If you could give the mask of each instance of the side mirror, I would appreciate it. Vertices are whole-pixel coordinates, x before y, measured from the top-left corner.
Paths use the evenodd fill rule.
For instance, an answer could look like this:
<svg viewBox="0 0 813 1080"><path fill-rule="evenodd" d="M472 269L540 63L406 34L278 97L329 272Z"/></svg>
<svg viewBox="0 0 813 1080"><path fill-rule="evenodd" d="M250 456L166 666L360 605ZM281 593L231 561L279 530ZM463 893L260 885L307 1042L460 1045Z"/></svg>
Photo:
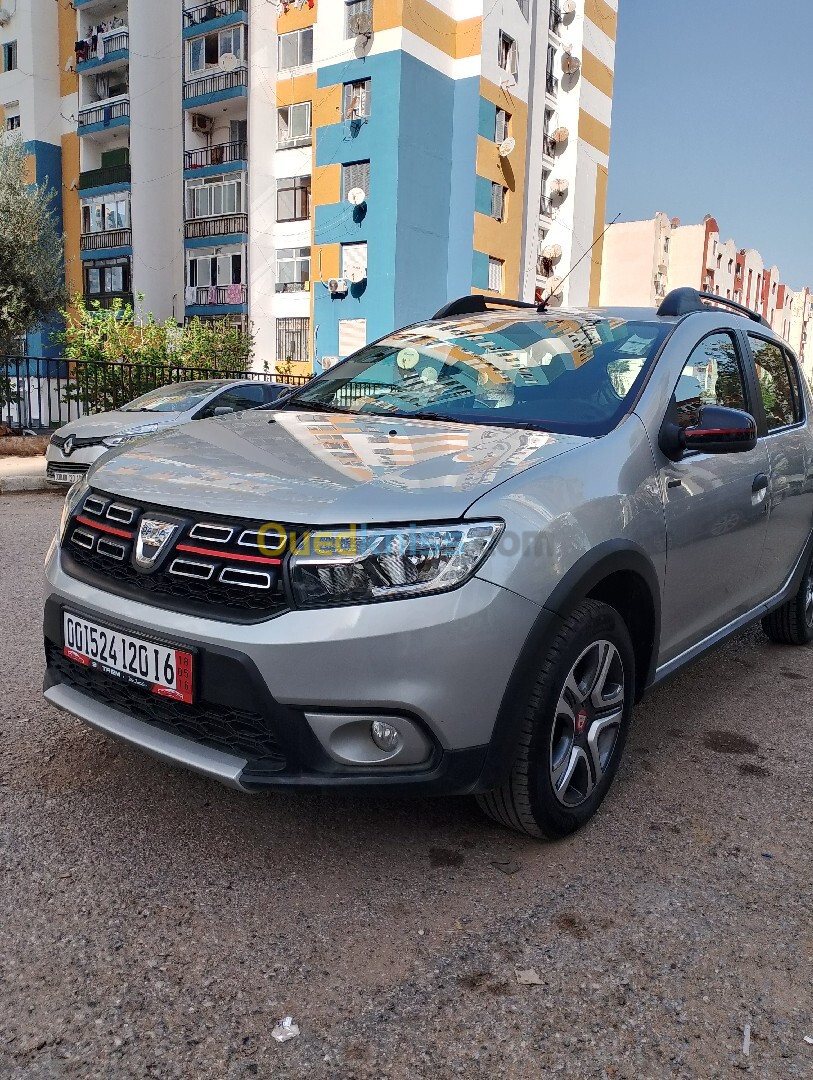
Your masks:
<svg viewBox="0 0 813 1080"><path fill-rule="evenodd" d="M708 405L700 408L697 426L687 428L682 431L682 441L684 451L718 454L724 454L744 452L751 450L756 446L757 436L756 422L750 414L744 411L720 406Z"/></svg>
<svg viewBox="0 0 813 1080"><path fill-rule="evenodd" d="M221 416L228 415L232 414L235 410L229 407L225 406L217 406L213 411L212 415L215 417Z"/></svg>

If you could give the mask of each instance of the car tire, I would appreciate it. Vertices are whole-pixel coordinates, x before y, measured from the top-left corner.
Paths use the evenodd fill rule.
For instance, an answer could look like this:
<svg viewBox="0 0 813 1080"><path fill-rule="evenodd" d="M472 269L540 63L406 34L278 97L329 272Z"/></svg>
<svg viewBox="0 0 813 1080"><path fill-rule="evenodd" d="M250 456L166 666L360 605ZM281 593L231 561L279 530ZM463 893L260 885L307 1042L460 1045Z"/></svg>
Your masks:
<svg viewBox="0 0 813 1080"><path fill-rule="evenodd" d="M549 649L526 702L515 758L508 781L501 787L476 797L484 813L504 826L540 839L557 839L572 833L595 815L616 774L628 732L635 693L635 658L628 628L615 608L594 600L585 600L570 614Z"/></svg>
<svg viewBox="0 0 813 1080"><path fill-rule="evenodd" d="M811 556L797 593L792 598L763 618L760 623L766 635L775 642L796 646L809 644L813 639L813 556Z"/></svg>

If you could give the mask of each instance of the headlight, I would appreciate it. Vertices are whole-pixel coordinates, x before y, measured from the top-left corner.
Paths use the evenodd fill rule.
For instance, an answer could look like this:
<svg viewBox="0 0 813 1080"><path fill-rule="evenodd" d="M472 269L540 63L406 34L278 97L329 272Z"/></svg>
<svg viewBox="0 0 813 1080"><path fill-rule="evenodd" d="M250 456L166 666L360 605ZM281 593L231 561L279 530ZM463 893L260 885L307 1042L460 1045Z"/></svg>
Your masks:
<svg viewBox="0 0 813 1080"><path fill-rule="evenodd" d="M154 424L117 435L110 436L102 439L102 443L107 447L114 447L133 440L140 438L157 430L161 426L158 424Z"/></svg>
<svg viewBox="0 0 813 1080"><path fill-rule="evenodd" d="M64 502L60 521L58 535L60 544L63 542L66 529L70 518L79 503L89 490L89 486L86 477L82 476L68 491Z"/></svg>
<svg viewBox="0 0 813 1080"><path fill-rule="evenodd" d="M493 547L504 527L502 522L474 522L469 524L373 530L323 531L306 534L299 543L291 561L291 582L295 600L299 608L390 600L446 591L457 587L471 577Z"/></svg>

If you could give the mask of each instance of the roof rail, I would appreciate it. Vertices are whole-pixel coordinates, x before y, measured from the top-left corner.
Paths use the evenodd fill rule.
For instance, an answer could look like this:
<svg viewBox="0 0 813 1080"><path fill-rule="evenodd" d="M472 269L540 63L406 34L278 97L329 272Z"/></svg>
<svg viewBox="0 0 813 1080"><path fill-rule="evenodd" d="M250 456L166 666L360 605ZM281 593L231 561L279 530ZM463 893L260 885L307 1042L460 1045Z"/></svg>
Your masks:
<svg viewBox="0 0 813 1080"><path fill-rule="evenodd" d="M492 306L498 306L538 310L539 305L503 297L489 297L479 294L472 294L463 296L449 302L439 309L432 318L432 321L447 317L485 312Z"/></svg>
<svg viewBox="0 0 813 1080"><path fill-rule="evenodd" d="M696 312L706 312L712 306L729 308L746 317L765 326L771 326L763 316L749 308L735 301L707 292L702 292L690 287L672 289L661 303L657 313L660 316L681 316Z"/></svg>

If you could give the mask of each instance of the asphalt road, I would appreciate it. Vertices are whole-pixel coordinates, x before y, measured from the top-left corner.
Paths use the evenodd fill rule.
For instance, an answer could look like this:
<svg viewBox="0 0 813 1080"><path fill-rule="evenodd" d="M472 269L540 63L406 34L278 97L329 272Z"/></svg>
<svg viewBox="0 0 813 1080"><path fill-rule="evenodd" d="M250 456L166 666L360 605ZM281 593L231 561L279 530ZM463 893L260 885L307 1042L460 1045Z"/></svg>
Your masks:
<svg viewBox="0 0 813 1080"><path fill-rule="evenodd" d="M41 701L40 576L43 556L60 513L57 497L16 495L0 499L0 1077L11 1078L473 1077L712 1078L748 1070L760 1077L811 1077L813 1070L813 948L813 652L772 646L754 628L640 704L621 774L597 819L577 837L542 846L500 830L465 799L403 800L330 794L246 797L144 757L59 714ZM298 1038L278 1045L270 1031L288 1013L301 1026ZM518 984L515 969L535 969L539 985ZM750 1054L743 1054L744 1025L750 1025Z"/></svg>

